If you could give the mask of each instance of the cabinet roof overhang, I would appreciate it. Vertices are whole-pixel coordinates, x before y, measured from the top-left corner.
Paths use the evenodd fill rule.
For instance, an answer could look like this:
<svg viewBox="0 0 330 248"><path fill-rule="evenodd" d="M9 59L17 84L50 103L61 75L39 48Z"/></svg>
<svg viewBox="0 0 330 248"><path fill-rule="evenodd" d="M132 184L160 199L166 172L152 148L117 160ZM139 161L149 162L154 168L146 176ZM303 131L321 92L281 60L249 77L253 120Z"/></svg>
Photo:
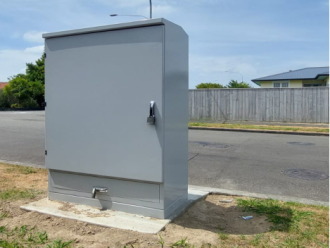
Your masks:
<svg viewBox="0 0 330 248"><path fill-rule="evenodd" d="M92 33L98 32L102 32L114 30L126 29L143 27L160 25L164 25L168 24L177 25L163 18L158 18L156 19L151 19L138 21L122 23L115 24L102 26L78 29L63 31L47 33L43 34L42 37L46 39L51 38L67 36Z"/></svg>

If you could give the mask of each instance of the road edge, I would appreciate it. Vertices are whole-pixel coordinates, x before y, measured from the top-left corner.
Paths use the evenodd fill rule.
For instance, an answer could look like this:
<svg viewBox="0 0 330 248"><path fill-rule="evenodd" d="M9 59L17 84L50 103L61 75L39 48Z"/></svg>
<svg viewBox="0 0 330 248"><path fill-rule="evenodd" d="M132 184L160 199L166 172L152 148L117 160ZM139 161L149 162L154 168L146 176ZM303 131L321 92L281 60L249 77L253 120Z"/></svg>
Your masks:
<svg viewBox="0 0 330 248"><path fill-rule="evenodd" d="M196 127L192 126L194 127L188 127L188 129L194 130L198 130L217 131L224 131L243 132L261 133L280 134L299 135L318 136L329 136L329 133L323 133L305 132L300 132L284 131L266 130L245 129L233 129L225 128L207 127Z"/></svg>
<svg viewBox="0 0 330 248"><path fill-rule="evenodd" d="M195 190L207 192L212 193L228 195L240 196L244 196L257 198L266 199L273 199L282 201L287 202L296 202L304 204L312 205L329 206L329 202L319 201L296 197L267 194L256 193L248 192L244 191L232 190L217 188L198 186L194 185L190 185L188 186L190 190Z"/></svg>
<svg viewBox="0 0 330 248"><path fill-rule="evenodd" d="M12 165L26 166L30 167L41 168L45 169L45 165L42 165L30 163L27 163L23 162L25 163L15 161L1 160L0 159L0 163Z"/></svg>

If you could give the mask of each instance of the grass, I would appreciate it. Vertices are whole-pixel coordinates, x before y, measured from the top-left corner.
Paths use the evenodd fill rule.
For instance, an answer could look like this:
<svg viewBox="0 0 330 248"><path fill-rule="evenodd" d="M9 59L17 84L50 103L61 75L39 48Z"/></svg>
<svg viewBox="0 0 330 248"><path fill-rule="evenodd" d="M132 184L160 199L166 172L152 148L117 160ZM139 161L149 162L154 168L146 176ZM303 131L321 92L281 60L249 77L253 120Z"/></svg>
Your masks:
<svg viewBox="0 0 330 248"><path fill-rule="evenodd" d="M0 200L12 200L27 199L31 199L43 193L43 191L34 189L33 181L31 178L31 174L34 180L40 178L40 174L47 175L47 170L45 169L33 168L25 166L13 165L4 164L0 164L0 175L4 174L0 179ZM33 174L38 175L36 178ZM30 180L27 179L30 178Z"/></svg>
<svg viewBox="0 0 330 248"><path fill-rule="evenodd" d="M0 213L0 221L3 217L4 218L8 216L8 213Z"/></svg>
<svg viewBox="0 0 330 248"><path fill-rule="evenodd" d="M5 172L8 173L22 174L26 175L36 173L43 171L47 171L45 169L35 168L29 167L27 166L11 165L7 168L6 167Z"/></svg>
<svg viewBox="0 0 330 248"><path fill-rule="evenodd" d="M229 235L225 233L219 232L218 235L219 235L219 239L224 240L228 239Z"/></svg>
<svg viewBox="0 0 330 248"><path fill-rule="evenodd" d="M259 214L263 214L267 215L268 221L274 223L273 230L285 231L289 231L291 227L296 225L296 222L299 222L303 218L313 214L313 212L307 211L298 211L284 205L281 205L278 201L270 199L265 200L253 199L245 200L241 199L237 199L238 206L243 207L245 211L249 211L254 212Z"/></svg>
<svg viewBox="0 0 330 248"><path fill-rule="evenodd" d="M41 191L36 190L32 189L20 189L22 190L16 189L8 189L10 190L6 190L0 191L0 199L5 200L16 200L29 198L33 198L40 194L44 193Z"/></svg>
<svg viewBox="0 0 330 248"><path fill-rule="evenodd" d="M258 246L260 243L260 239L261 241L264 236L264 234L256 234L253 239L250 243L250 244L254 246Z"/></svg>
<svg viewBox="0 0 330 248"><path fill-rule="evenodd" d="M164 246L164 240L161 235L159 235L159 239L161 239L157 242L161 245L161 248L165 247Z"/></svg>
<svg viewBox="0 0 330 248"><path fill-rule="evenodd" d="M28 248L32 247L55 248L68 248L72 247L71 244L75 241L73 240L65 242L59 239L53 240L49 240L46 231L40 232L34 227L29 227L24 225L19 228L17 227L11 230L4 226L0 226L0 248Z"/></svg>
<svg viewBox="0 0 330 248"><path fill-rule="evenodd" d="M187 236L186 238L182 238L178 241L173 243L173 245L172 243L170 247L174 248L185 247L192 247L188 244L187 240Z"/></svg>
<svg viewBox="0 0 330 248"><path fill-rule="evenodd" d="M283 126L263 125L251 125L245 124L215 123L208 123L194 122L190 122L188 127L209 127L220 128L237 129L241 129L260 130L264 130L283 131L304 132L326 133L329 133L329 128L317 127L308 127L288 126Z"/></svg>
<svg viewBox="0 0 330 248"><path fill-rule="evenodd" d="M325 247L329 247L329 208L324 206L314 206L291 202L285 202L269 199L237 199L238 207L242 208L246 211L253 212L259 215L266 215L269 222L273 224L271 232L263 234L255 234L249 243L254 247ZM248 238L244 237L244 241Z"/></svg>

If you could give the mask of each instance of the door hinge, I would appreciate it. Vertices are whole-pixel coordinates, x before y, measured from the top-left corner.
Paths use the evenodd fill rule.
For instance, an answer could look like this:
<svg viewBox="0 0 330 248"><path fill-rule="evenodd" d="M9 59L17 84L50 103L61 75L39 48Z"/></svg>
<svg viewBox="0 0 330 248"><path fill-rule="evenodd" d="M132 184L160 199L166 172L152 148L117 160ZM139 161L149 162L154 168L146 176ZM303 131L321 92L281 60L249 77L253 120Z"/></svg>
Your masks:
<svg viewBox="0 0 330 248"><path fill-rule="evenodd" d="M45 59L46 57L46 52L45 54Z"/></svg>
<svg viewBox="0 0 330 248"><path fill-rule="evenodd" d="M47 155L47 150L45 150L45 155Z"/></svg>
<svg viewBox="0 0 330 248"><path fill-rule="evenodd" d="M47 102L44 102L43 105L43 107L46 107L47 106Z"/></svg>

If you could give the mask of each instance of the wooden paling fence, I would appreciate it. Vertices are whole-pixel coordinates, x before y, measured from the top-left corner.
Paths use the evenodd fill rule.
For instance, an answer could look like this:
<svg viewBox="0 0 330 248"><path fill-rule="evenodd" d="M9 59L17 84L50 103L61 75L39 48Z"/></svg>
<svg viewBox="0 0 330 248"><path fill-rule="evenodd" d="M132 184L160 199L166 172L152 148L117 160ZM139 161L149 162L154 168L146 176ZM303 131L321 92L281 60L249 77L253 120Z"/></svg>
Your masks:
<svg viewBox="0 0 330 248"><path fill-rule="evenodd" d="M309 88L263 88L241 89L205 89L189 90L189 114L190 120L244 121L288 122L317 123L329 123L329 87L311 87Z"/></svg>

